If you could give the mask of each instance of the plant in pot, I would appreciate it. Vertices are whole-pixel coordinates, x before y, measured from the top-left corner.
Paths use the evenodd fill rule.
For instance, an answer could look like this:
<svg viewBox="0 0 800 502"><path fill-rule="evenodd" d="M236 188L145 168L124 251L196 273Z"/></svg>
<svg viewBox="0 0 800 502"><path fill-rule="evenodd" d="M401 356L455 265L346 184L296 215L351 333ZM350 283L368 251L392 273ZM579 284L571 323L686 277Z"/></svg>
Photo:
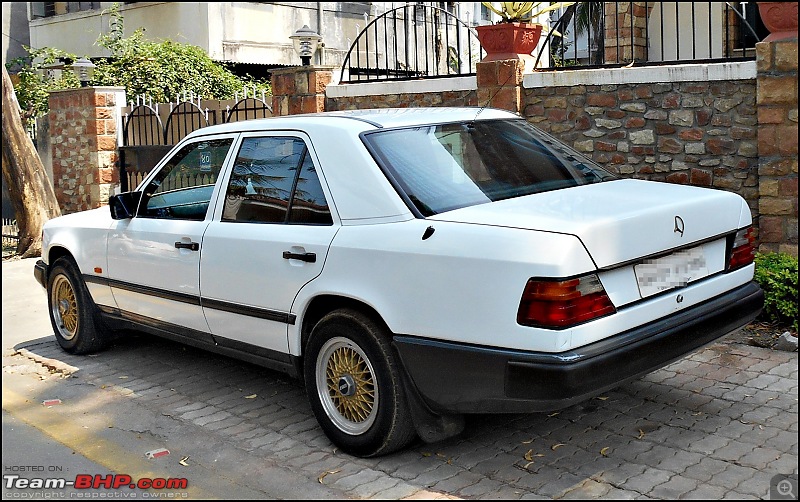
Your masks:
<svg viewBox="0 0 800 502"><path fill-rule="evenodd" d="M531 53L535 48L545 27L535 20L543 14L557 10L571 5L576 2L480 2L502 18L498 23L476 27L478 38L487 55L482 61L490 61L510 59L519 59L532 67L534 63ZM554 31L553 35L561 35Z"/></svg>
<svg viewBox="0 0 800 502"><path fill-rule="evenodd" d="M775 41L793 38L797 38L798 34L798 2L757 2L761 19L764 24L771 33L763 41Z"/></svg>

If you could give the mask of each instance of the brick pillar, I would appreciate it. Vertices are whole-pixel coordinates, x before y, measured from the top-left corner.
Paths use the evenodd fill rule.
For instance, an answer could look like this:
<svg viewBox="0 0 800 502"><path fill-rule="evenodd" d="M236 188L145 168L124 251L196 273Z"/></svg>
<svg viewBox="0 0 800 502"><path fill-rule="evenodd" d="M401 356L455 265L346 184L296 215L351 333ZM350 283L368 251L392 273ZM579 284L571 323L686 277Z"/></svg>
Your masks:
<svg viewBox="0 0 800 502"><path fill-rule="evenodd" d="M759 159L759 231L760 251L780 251L798 256L798 38L786 40L769 41L756 44L757 58L758 153Z"/></svg>
<svg viewBox="0 0 800 502"><path fill-rule="evenodd" d="M273 71L272 77L273 111L273 116L280 116L321 112L325 111L325 90L332 80L334 66L301 66L299 67L278 69Z"/></svg>
<svg viewBox="0 0 800 502"><path fill-rule="evenodd" d="M647 27L648 17L653 8L653 2L604 2L605 10L605 60L606 64L647 60Z"/></svg>
<svg viewBox="0 0 800 502"><path fill-rule="evenodd" d="M106 204L114 186L119 182L117 139L117 133L120 122L119 111L125 102L125 93L122 87L87 87L83 88L50 92L49 100L50 139L52 148L53 183L57 199L63 214L97 208Z"/></svg>
<svg viewBox="0 0 800 502"><path fill-rule="evenodd" d="M524 60L515 59L477 62L477 86L478 106L485 106L507 110L520 113L522 109L522 81L525 64Z"/></svg>

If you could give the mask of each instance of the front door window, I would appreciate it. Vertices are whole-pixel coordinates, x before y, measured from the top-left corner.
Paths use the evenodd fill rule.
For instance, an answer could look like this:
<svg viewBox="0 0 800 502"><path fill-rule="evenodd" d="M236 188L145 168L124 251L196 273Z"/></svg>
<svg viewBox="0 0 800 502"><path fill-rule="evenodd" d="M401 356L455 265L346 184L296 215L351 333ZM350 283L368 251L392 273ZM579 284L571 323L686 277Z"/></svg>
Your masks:
<svg viewBox="0 0 800 502"><path fill-rule="evenodd" d="M202 221L205 217L211 199L215 184L232 142L231 138L206 140L190 144L180 149L148 184L145 188L140 206L139 216L154 218L185 219Z"/></svg>

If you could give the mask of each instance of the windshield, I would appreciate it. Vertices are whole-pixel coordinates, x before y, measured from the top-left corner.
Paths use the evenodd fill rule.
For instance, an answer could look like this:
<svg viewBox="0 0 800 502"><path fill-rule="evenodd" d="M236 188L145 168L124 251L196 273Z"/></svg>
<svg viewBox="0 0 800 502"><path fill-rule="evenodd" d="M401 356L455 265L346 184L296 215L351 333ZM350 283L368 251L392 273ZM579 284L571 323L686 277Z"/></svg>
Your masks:
<svg viewBox="0 0 800 502"><path fill-rule="evenodd" d="M378 131L365 135L366 141L376 159L399 188L423 216L429 216L458 208L564 188L609 180L616 178L556 139L538 130L523 119L467 122Z"/></svg>

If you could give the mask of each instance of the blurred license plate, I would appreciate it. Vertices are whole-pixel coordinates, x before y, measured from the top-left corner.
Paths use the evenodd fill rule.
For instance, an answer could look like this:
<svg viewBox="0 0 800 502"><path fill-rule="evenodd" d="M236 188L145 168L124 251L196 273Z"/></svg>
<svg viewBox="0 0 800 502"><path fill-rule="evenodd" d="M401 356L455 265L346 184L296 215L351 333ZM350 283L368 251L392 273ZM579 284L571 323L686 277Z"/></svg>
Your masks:
<svg viewBox="0 0 800 502"><path fill-rule="evenodd" d="M691 249L678 251L670 255L655 259L645 261L634 268L641 296L646 297L671 289L684 286L689 283L709 275L709 270L707 265L703 247L701 246Z"/></svg>

